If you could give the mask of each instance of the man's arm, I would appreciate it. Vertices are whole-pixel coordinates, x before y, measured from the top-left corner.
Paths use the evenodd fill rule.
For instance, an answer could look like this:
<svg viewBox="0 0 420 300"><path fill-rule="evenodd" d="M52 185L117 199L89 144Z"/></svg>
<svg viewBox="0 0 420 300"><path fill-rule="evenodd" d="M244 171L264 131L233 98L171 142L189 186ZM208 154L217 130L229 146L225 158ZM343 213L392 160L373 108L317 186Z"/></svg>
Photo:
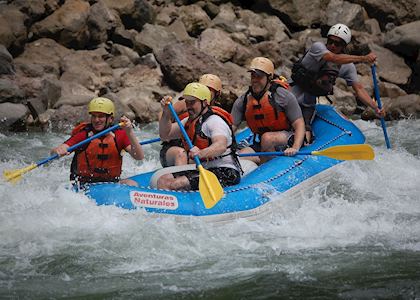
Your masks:
<svg viewBox="0 0 420 300"><path fill-rule="evenodd" d="M227 139L226 137L222 135L211 137L212 143L209 147L205 148L206 149L199 150L199 148L195 146L190 150L190 157L193 158L197 153L200 159L213 158L221 155L226 151L227 147Z"/></svg>
<svg viewBox="0 0 420 300"><path fill-rule="evenodd" d="M372 64L376 61L377 56L372 52L367 55L361 56L345 54L335 54L329 51L324 54L323 58L325 61L329 61L338 64L343 64L354 63L363 62Z"/></svg>
<svg viewBox="0 0 420 300"><path fill-rule="evenodd" d="M385 112L383 108L379 109L377 102L372 99L369 95L366 90L360 82L355 82L351 85L354 90L358 99L363 102L366 106L371 107L379 117L383 117L385 116Z"/></svg>
<svg viewBox="0 0 420 300"><path fill-rule="evenodd" d="M159 134L161 139L165 141L166 139L166 141L177 138L180 136L180 131L179 127L177 123L172 123L171 115L172 117L172 115L168 105L168 101L170 101L170 96L166 96L161 100L162 114L159 121Z"/></svg>

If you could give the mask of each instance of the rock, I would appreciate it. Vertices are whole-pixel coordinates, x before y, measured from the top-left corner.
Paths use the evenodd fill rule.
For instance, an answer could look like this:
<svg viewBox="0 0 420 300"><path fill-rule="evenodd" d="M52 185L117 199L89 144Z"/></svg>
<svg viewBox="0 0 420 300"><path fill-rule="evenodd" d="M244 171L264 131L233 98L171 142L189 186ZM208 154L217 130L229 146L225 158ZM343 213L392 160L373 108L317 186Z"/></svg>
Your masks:
<svg viewBox="0 0 420 300"><path fill-rule="evenodd" d="M287 20L295 26L300 26L309 27L314 24L320 24L324 17L326 9L328 2L319 0L308 1L292 0L268 0L268 3L272 9L274 9L280 15L287 15Z"/></svg>
<svg viewBox="0 0 420 300"><path fill-rule="evenodd" d="M61 44L69 48L81 49L87 46L87 42L89 39L89 33L87 25L87 21L89 14L90 7L89 3L82 0L67 0L60 8L43 20L34 24L31 28L31 32L37 37L51 38L58 41Z"/></svg>
<svg viewBox="0 0 420 300"><path fill-rule="evenodd" d="M134 46L134 50L138 52L141 56L150 52L155 53L160 50L166 45L175 41L176 41L176 36L172 32L168 32L163 26L157 25L146 24L141 32L135 37Z"/></svg>
<svg viewBox="0 0 420 300"><path fill-rule="evenodd" d="M21 121L25 119L29 112L26 106L22 104L19 104L7 102L2 102L4 103L0 103L0 127L4 129L9 129L9 126L11 126L15 123Z"/></svg>
<svg viewBox="0 0 420 300"><path fill-rule="evenodd" d="M360 5L341 0L331 0L327 7L326 17L327 21L326 20L327 25L331 26L338 23L342 23L347 25L352 30L365 30L364 21L364 9Z"/></svg>
<svg viewBox="0 0 420 300"><path fill-rule="evenodd" d="M418 56L420 47L420 21L415 21L417 22L413 22L399 26L390 31L386 33L384 42L386 47L409 58L414 59Z"/></svg>
<svg viewBox="0 0 420 300"><path fill-rule="evenodd" d="M103 1L100 1L92 5L87 19L87 23L89 32L90 40L90 44L99 44L108 41L108 35L111 31L117 27L118 21L116 17Z"/></svg>
<svg viewBox="0 0 420 300"><path fill-rule="evenodd" d="M28 70L27 66L31 66L29 69L29 74L24 73L29 76L32 74L36 76L33 77L41 76L42 74L38 75L32 73L36 70L36 72L42 69L42 73L52 73L58 76L61 72L61 60L66 56L73 52L72 51L62 46L53 40L44 38L35 41L31 43L26 44L24 52L19 57L15 58L15 64L17 69ZM21 67L22 65L27 67Z"/></svg>
<svg viewBox="0 0 420 300"><path fill-rule="evenodd" d="M208 27L211 21L209 17L203 9L197 5L194 4L180 7L179 10L180 17L186 28L186 29L190 36L197 37L203 31Z"/></svg>
<svg viewBox="0 0 420 300"><path fill-rule="evenodd" d="M111 0L102 0L108 8L116 10L118 14L126 29L134 29L138 31L142 30L144 25L148 23L151 24L154 22L156 15L154 8L145 0L117 0L119 1Z"/></svg>
<svg viewBox="0 0 420 300"><path fill-rule="evenodd" d="M20 51L24 44L27 37L27 30L25 26L25 22L27 19L27 17L15 7L2 5L0 3L0 44L4 45L8 48L13 50Z"/></svg>
<svg viewBox="0 0 420 300"><path fill-rule="evenodd" d="M16 81L8 78L0 78L0 103L10 102L17 103L21 102L25 97L25 92L24 92Z"/></svg>
<svg viewBox="0 0 420 300"><path fill-rule="evenodd" d="M227 33L219 29L213 28L209 28L202 32L199 39L197 43L200 50L210 55L221 62L225 62L232 59L236 52L237 47L237 43L233 41Z"/></svg>
<svg viewBox="0 0 420 300"><path fill-rule="evenodd" d="M389 50L385 48L378 46L375 44L369 44L372 51L376 53L378 63L377 72L379 76L389 82L397 84L407 84L408 80L412 73L411 69L406 65L403 59Z"/></svg>
<svg viewBox="0 0 420 300"><path fill-rule="evenodd" d="M13 62L13 58L6 48L5 46L0 44L0 75L4 74L8 75L16 73L15 72L15 68Z"/></svg>
<svg viewBox="0 0 420 300"><path fill-rule="evenodd" d="M104 50L99 48L93 51L83 50L79 50L72 53L63 58L62 63L62 74L59 80L66 81L71 81L76 82L92 91L98 90L113 81L112 70L110 66L104 61L103 56L108 53Z"/></svg>

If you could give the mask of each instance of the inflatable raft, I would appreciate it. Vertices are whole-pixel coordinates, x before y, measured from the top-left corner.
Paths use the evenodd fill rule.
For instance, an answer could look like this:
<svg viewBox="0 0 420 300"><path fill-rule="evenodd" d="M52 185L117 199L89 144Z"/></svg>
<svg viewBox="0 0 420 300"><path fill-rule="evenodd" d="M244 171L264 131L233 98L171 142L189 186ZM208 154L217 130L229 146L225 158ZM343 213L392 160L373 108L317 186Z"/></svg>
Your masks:
<svg viewBox="0 0 420 300"><path fill-rule="evenodd" d="M212 209L206 209L198 191L182 191L160 190L153 187L155 182L156 172L160 172L164 169L129 177L139 183L139 187L130 186L112 183L103 183L93 184L85 191L86 195L95 201L99 205L113 205L125 209L139 209L151 214L160 215L169 215L182 217L197 216L213 221L225 221L237 217L252 218L270 211L274 206L281 205L281 197L273 197L273 193L280 196L291 195L318 183L329 172L325 172L343 161L322 156L306 155L297 155L293 157L278 156L260 166L247 166L247 171L238 185L228 187L224 189L225 195ZM355 125L330 106L318 105L316 117L313 123L313 130L316 137L314 143L301 149L305 151L321 151L332 146L343 145L361 144L365 142L365 137ZM252 141L252 135L248 128L237 135L238 142L248 139Z"/></svg>

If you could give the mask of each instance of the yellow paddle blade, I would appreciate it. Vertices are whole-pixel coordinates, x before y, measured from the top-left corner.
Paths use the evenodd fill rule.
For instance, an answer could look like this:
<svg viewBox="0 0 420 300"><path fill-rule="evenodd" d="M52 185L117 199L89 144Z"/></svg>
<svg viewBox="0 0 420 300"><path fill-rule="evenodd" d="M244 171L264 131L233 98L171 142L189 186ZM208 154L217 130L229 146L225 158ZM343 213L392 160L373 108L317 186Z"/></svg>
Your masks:
<svg viewBox="0 0 420 300"><path fill-rule="evenodd" d="M199 178L199 191L204 203L205 207L208 209L213 207L223 197L224 193L223 189L215 174L203 168L203 166L199 164L198 168L200 177Z"/></svg>
<svg viewBox="0 0 420 300"><path fill-rule="evenodd" d="M373 160L375 155L373 149L370 145L366 144L354 144L356 145L351 145L335 146L328 148L324 150L311 152L312 155L318 155L325 156L336 159L341 160Z"/></svg>
<svg viewBox="0 0 420 300"><path fill-rule="evenodd" d="M14 184L21 180L21 176L26 173L37 167L37 164L32 164L24 168L16 170L5 170L3 173L3 175L6 181L8 181Z"/></svg>

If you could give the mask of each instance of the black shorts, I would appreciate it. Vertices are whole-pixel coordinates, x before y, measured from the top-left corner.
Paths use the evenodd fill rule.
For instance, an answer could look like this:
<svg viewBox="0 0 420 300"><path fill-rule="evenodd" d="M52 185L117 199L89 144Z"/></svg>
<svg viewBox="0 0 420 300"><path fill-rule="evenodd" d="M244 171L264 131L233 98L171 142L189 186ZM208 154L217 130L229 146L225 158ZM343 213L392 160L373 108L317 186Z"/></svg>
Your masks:
<svg viewBox="0 0 420 300"><path fill-rule="evenodd" d="M210 168L206 170L210 171L215 174L219 181L223 187L234 185L240 183L240 172L236 169L225 167L218 168ZM190 183L191 190L199 190L199 170L187 170L184 171L173 173L173 175L175 178L183 176L186 176Z"/></svg>
<svg viewBox="0 0 420 300"><path fill-rule="evenodd" d="M286 148L291 147L293 146L294 140L294 134L291 134L288 140L287 145L281 146L277 146L275 147L275 151L284 151ZM253 144L249 146L252 149L256 152L261 152L261 143L259 142L254 142Z"/></svg>
<svg viewBox="0 0 420 300"><path fill-rule="evenodd" d="M182 143L181 139L173 139L175 140L166 141L162 142L162 147L160 151L160 161L162 165L162 167L167 167L169 166L166 159L166 154L169 148L175 146L183 148L184 147Z"/></svg>

